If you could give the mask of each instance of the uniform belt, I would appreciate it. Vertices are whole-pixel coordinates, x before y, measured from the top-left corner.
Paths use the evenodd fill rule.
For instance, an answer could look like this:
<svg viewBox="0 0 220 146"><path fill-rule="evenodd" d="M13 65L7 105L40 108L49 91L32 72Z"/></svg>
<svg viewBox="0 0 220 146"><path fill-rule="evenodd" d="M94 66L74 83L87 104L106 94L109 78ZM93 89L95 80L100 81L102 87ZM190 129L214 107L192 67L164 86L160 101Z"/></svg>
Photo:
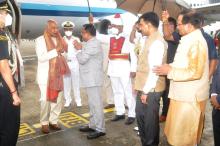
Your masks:
<svg viewBox="0 0 220 146"><path fill-rule="evenodd" d="M130 58L129 54L109 54L109 59L112 60L119 60L117 59L122 60L129 60Z"/></svg>

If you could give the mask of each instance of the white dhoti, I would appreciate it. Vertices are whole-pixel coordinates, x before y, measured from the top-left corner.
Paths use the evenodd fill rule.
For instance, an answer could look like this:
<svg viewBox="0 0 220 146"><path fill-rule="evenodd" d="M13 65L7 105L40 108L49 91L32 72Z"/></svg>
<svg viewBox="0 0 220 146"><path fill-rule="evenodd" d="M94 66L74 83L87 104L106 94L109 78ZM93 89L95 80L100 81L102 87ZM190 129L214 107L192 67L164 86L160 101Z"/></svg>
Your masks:
<svg viewBox="0 0 220 146"><path fill-rule="evenodd" d="M41 125L48 125L49 123L53 124L57 124L59 119L59 116L61 112L63 103L63 92L60 92L58 96L57 101L56 103L48 101L47 100L47 85L39 85L40 90L41 94L41 98L40 103L41 107L40 114L40 121Z"/></svg>
<svg viewBox="0 0 220 146"><path fill-rule="evenodd" d="M171 145L180 146L194 146L200 142L204 124L205 110L207 100L200 102L185 102L173 100L171 98L167 117L164 131L168 141Z"/></svg>

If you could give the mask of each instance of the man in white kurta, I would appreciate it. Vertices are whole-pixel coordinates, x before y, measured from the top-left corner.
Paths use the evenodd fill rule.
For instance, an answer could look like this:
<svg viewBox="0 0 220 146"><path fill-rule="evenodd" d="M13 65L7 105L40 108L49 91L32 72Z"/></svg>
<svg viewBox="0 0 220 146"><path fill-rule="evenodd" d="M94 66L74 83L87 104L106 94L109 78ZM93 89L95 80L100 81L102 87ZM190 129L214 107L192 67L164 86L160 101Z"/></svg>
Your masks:
<svg viewBox="0 0 220 146"><path fill-rule="evenodd" d="M107 73L108 69L108 61L109 61L108 57L110 46L110 39L111 35L109 34L108 33L108 28L111 24L111 22L109 20L105 19L100 22L100 31L96 33L96 37L101 43L102 50L103 54L103 66L104 74L103 89L103 97L105 97L107 104L104 108L106 109L113 108L114 106L114 101L112 88L110 79ZM91 23L93 23L92 21Z"/></svg>
<svg viewBox="0 0 220 146"><path fill-rule="evenodd" d="M191 12L187 13L183 12L178 16L177 23L177 27L181 36L182 36L175 55L173 63L165 64L154 69L154 73L155 72L160 75L167 75L168 79L170 79L170 86L169 93L170 103L166 122L164 132L170 145L181 146L194 146L200 142L204 126L204 122L206 105L207 100L209 96L209 68L208 51L208 47L206 42L200 30L200 24L202 19L201 14L195 12Z"/></svg>
<svg viewBox="0 0 220 146"><path fill-rule="evenodd" d="M39 86L40 90L40 103L41 107L40 112L40 121L42 128L42 132L46 134L50 133L49 132L49 123L51 128L55 130L60 130L60 127L58 127L58 119L61 112L63 97L62 99L63 92L60 92L58 96L57 101L56 103L48 101L47 100L47 86L48 80L49 64L49 60L54 58L58 56L56 49L50 50L52 51L47 51L47 48L44 36L44 34L36 39L36 47L35 45L36 52L38 59L37 78L37 82ZM54 41L55 45L56 43L56 39L54 38L51 39ZM55 23L54 26L54 27L56 27ZM54 28L54 29L55 30L56 28Z"/></svg>
<svg viewBox="0 0 220 146"><path fill-rule="evenodd" d="M125 107L124 105L126 100L128 107L128 118L125 123L126 124L131 124L134 122L135 118L135 98L132 94L132 92L131 75L135 73L136 71L137 59L134 50L134 45L129 42L129 36L127 36L122 33L123 29L123 24L119 14L116 14L112 21L111 29L109 31L112 35L110 38L110 49L109 54L108 75L110 76L114 97L115 106L116 114L112 121L117 121L123 119L125 119Z"/></svg>
<svg viewBox="0 0 220 146"><path fill-rule="evenodd" d="M70 74L64 76L64 91L65 103L64 107L69 107L72 101L71 94L71 89L73 89L75 98L76 105L78 106L82 106L81 102L80 91L80 84L79 69L79 65L78 61L76 57L76 52L77 52L73 45L73 43L76 39L79 43L79 38L76 37L72 35L74 26L75 26L73 22L69 21L65 21L64 23L63 21L62 27L64 28L64 32L65 34L64 39L66 42L68 46L68 49L66 53L66 59L71 72Z"/></svg>

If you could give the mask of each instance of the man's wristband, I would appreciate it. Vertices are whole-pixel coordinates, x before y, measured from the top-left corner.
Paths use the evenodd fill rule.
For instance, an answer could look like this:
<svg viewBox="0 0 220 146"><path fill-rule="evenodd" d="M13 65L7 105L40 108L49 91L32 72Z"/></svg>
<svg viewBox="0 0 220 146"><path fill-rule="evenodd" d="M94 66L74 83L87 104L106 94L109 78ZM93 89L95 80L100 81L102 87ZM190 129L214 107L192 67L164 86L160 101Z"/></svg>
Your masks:
<svg viewBox="0 0 220 146"><path fill-rule="evenodd" d="M17 90L13 90L15 91L9 92L12 94L16 92L17 92Z"/></svg>

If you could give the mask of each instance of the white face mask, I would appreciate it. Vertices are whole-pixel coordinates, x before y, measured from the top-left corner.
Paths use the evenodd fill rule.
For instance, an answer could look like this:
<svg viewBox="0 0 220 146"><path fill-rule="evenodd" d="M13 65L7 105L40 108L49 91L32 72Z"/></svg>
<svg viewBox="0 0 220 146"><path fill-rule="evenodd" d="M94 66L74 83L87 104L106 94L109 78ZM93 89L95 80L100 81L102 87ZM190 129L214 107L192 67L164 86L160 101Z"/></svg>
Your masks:
<svg viewBox="0 0 220 146"><path fill-rule="evenodd" d="M108 30L108 34L116 35L120 32L119 31L117 28L113 27L109 29Z"/></svg>
<svg viewBox="0 0 220 146"><path fill-rule="evenodd" d="M65 35L69 37L70 35L71 37L73 32L71 31L65 31Z"/></svg>
<svg viewBox="0 0 220 146"><path fill-rule="evenodd" d="M10 14L7 14L6 18L5 16L5 27L12 25L12 20L13 22L12 16Z"/></svg>

